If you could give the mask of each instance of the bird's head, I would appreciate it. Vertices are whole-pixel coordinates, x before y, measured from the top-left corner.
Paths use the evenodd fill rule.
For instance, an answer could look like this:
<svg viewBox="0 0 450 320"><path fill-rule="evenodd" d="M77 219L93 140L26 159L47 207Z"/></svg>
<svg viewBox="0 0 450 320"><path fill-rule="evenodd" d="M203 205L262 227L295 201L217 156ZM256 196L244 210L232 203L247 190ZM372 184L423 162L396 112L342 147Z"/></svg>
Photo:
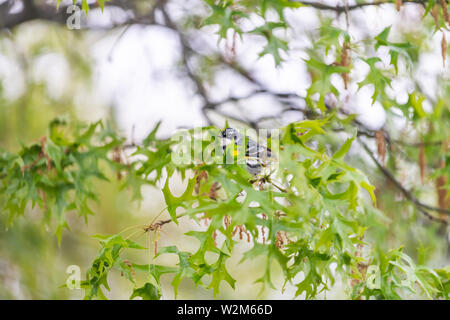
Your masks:
<svg viewBox="0 0 450 320"><path fill-rule="evenodd" d="M231 139L240 140L242 136L236 129L232 128L229 127L229 128L224 129L221 133L222 138L228 139L233 140Z"/></svg>

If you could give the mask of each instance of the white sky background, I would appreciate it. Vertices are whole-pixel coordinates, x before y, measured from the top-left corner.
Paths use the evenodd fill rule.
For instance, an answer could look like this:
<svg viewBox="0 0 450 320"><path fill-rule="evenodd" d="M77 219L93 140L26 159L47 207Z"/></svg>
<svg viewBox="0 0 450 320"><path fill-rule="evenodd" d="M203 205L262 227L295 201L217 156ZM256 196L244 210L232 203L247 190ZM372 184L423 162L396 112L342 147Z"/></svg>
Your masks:
<svg viewBox="0 0 450 320"><path fill-rule="evenodd" d="M124 33L122 28L109 33L93 32L87 35L91 55L95 61L92 94L77 99L79 105L93 104L114 107L116 117L125 135L130 138L133 131L135 142L142 140L158 120L163 120L160 134L166 136L173 134L177 128L199 126L207 124L200 110L203 101L195 94L194 86L178 68L180 50L177 37L170 29L154 26L133 26ZM316 9L305 7L285 12L292 28L287 32L281 31L281 35L289 40L290 51L282 65L276 69L272 56L257 57L266 41L263 37L251 35L237 41L236 59L244 66L261 82L274 91L296 93L304 97L310 82L303 59L308 59L305 49L311 45L308 33L315 32L320 25ZM389 25L393 25L389 40L396 42L396 28L421 29L423 10L419 5L404 4L398 13L392 4L383 5L350 11L349 31L352 43L376 35ZM367 85L358 91L356 83L362 80L369 68L363 61L353 59L354 68L350 75L352 81L348 91L344 90L343 81L339 75L333 75L333 82L342 94L339 103L343 107L360 115L360 119L373 129L381 127L385 121L385 112L378 102L371 104L372 87ZM55 95L66 87L70 81L68 67L57 55L47 54L35 65L34 76L47 82L50 92ZM436 32L429 52L422 53L418 72L423 89L431 96L435 96L436 75L449 71L443 69L440 50L441 32ZM277 102L269 96L260 95L240 102L223 105L221 109L238 117L251 119L279 113L280 107ZM246 81L229 71L217 72L214 86L208 90L211 100L221 100L231 95L243 96L252 89ZM17 76L17 67L0 54L0 77L8 81L3 81L5 94L14 97L24 90L23 79ZM206 52L225 51L226 40L219 43L215 26L207 26L196 33L194 46ZM88 23L92 26L108 26L113 21L122 21L128 13L116 8L106 9L103 14L98 10L90 10ZM393 80L391 94L403 104L414 89L408 74ZM169 12L175 20L185 14L204 9L199 0L173 1ZM338 17L332 12L321 12L334 18L334 26L346 29L345 14ZM283 123L271 125L280 125L301 119L301 113L292 112L284 114ZM386 49L382 47L374 54L382 58L384 66L389 68L389 57ZM242 27L248 31L263 22L254 16L251 21L246 21ZM342 5L341 1L328 0L328 4ZM325 62L331 63L335 60L330 55ZM99 113L92 110L92 116L96 117ZM28 36L35 37L36 31Z"/></svg>
<svg viewBox="0 0 450 320"><path fill-rule="evenodd" d="M178 70L176 64L180 57L178 39L172 31L159 27L146 27L134 26L127 30L119 40L121 31L98 41L91 49L96 61L94 82L98 85L100 96L116 106L117 117L125 133L129 135L135 126L135 137L138 141L146 135L158 120L163 119L161 135L171 135L178 127L191 127L206 124L200 110L202 101L194 95L194 88ZM282 92L294 92L305 97L310 82L303 59L308 57L302 49L310 44L306 34L317 29L320 25L314 8L301 8L287 12L288 20L294 28L286 36L291 39L289 54L282 66L276 69L272 56L257 57L266 40L258 36L247 36L237 42L237 60L270 89ZM399 13L390 5L378 7L371 7L351 12L349 31L355 41L380 33L386 26L393 25L390 40L395 41L395 31L396 27L411 28L421 28L420 20L423 13L416 5L404 5ZM371 95L374 90L367 85L358 91L356 82L363 80L368 68L364 62L354 60L354 69L351 74L352 86L345 92L341 78L337 74L333 83L343 94L341 98L345 102L344 106L360 114L360 119L375 129L383 125L385 120L384 110L378 102L371 106ZM224 110L237 116L253 118L276 113L281 109L274 100L266 96L258 96L238 104L223 105ZM240 96L250 92L251 88L247 82L229 72L218 72L215 86L208 91L213 100L221 100L230 95ZM437 33L434 40L432 53L425 53L421 58L422 63L419 71L423 76L423 87L433 97L435 74L443 72L440 50L441 34ZM202 29L196 42L203 42L204 50L225 50L225 41L218 42L218 38L215 34L216 28L209 26ZM407 77L393 81L393 95L402 103L407 102L407 92L412 92L414 88ZM90 20L98 23L110 19L93 10L90 14ZM382 47L377 53L383 60L384 65L389 67L389 57ZM301 119L299 113L288 113L284 120L290 122ZM183 11L175 4L171 12L174 18ZM243 28L251 28L260 23L257 19L245 24ZM342 14L336 25L345 28L345 16ZM329 1L328 3L341 3L338 1ZM367 26L365 30L360 26Z"/></svg>

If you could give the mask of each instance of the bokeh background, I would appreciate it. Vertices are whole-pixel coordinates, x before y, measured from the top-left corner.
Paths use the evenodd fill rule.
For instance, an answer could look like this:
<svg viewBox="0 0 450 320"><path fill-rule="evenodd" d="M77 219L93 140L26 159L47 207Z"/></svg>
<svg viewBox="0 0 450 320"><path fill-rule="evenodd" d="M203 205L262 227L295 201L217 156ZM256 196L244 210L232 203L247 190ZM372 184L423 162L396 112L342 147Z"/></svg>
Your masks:
<svg viewBox="0 0 450 320"><path fill-rule="evenodd" d="M271 56L258 57L265 42L263 38L251 35L236 38L231 31L225 40L219 40L216 26L199 27L201 19L209 14L203 2L198 0L171 1L166 5L171 18L180 25L190 45L196 51L185 58L177 32L159 25L164 18L156 13L150 22L128 23L132 18L147 16L153 1L135 0L129 9L121 5L122 1L107 5L103 13L94 5L87 17L82 13L81 30L70 30L64 22L67 16L62 12L71 1L62 1L60 10L56 12L55 1L16 1L0 0L0 13L8 4L7 17L0 15L0 147L9 151L17 151L22 143L34 142L46 134L47 125L53 118L61 116L89 122L106 118L130 143L142 141L158 121L163 120L158 136L166 138L180 129L213 124L223 128L226 118L237 126L245 122L258 121L262 127L277 127L305 118L302 112L284 110L286 106L272 96L263 94L221 104L216 110L205 111L203 99L189 73L190 68L203 79L210 101L219 102L231 96L244 97L254 89L254 84L240 74L218 62L220 57L234 61L247 70L251 77L270 90L304 96L311 82L304 59L308 59L308 50L317 37L318 28L326 21L337 27L347 28L355 44L371 38L392 24L391 35L420 46L420 54L411 73L401 74L393 80L389 93L400 103L406 103L410 92L418 87L428 96L435 97L438 90L442 90L442 81L448 81L448 65L443 67L441 53L441 33L422 26L434 24L430 16L423 20L424 8L414 4L405 4L399 12L391 5L368 7L354 11L349 17L308 7L287 10L286 15L291 28L279 35L289 40L289 52L281 54L285 61L277 68ZM83 297L83 291L60 288L67 279L66 267L78 264L84 274L99 248L93 234L114 234L129 226L150 222L165 207L162 193L158 188L144 187L144 202L132 202L129 190L120 191L117 182L97 183L101 197L98 204L92 203L95 215L89 218L88 226L76 213L69 213L70 232L65 230L59 247L52 226L42 226L40 210L28 208L26 215L16 220L11 228L5 229L7 214L0 214L0 299L78 299ZM364 171L379 189L378 196L388 220L373 238L388 248L404 245L409 254L433 267L449 265L448 233L439 231L440 227L411 211L403 198L389 186L367 157L356 148L351 150L347 160ZM340 92L340 98L326 97L333 103L341 105L346 111L358 114L358 119L373 131L385 126L393 128L406 139L414 139L417 132L407 130L409 124L403 117L388 115L379 102L371 103L372 88L368 85L359 90L356 83L362 80L369 70L367 65L357 60L350 74L352 81L346 90L339 75L331 79ZM263 271L263 264L257 260L239 265L240 256L249 246L243 241L230 261L229 271L237 280L236 292L224 284L219 298L229 299L250 298L292 298L295 291L288 287L284 293L268 289L260 293L260 285L253 283ZM188 251L198 244L182 233L198 227L187 221L179 226L168 224L161 235L159 246L175 244ZM56 19L32 19L12 26L5 25L9 18L26 9L27 2L32 2L51 13ZM212 293L184 279L179 290L179 299L211 299ZM115 272L110 279L111 291L107 296L113 299L127 299L132 285ZM416 163L400 162L400 177L406 186L414 184L420 176ZM426 201L435 202L434 185L430 179L422 188L421 195ZM173 290L170 285L171 276L163 277L164 298L173 299ZM346 298L339 282L326 298ZM241 26L246 31L262 24L255 15ZM371 54L379 56L387 66L390 56L382 48ZM304 108L304 100L292 98L286 104ZM181 179L170 184L174 192L184 190ZM146 256L138 252L132 259L145 264ZM281 289L282 279L280 274L273 283ZM329 5L342 5L342 1L326 0ZM332 63L334 58L332 53L324 58L327 63ZM432 102L425 101L424 106L428 111L432 109Z"/></svg>

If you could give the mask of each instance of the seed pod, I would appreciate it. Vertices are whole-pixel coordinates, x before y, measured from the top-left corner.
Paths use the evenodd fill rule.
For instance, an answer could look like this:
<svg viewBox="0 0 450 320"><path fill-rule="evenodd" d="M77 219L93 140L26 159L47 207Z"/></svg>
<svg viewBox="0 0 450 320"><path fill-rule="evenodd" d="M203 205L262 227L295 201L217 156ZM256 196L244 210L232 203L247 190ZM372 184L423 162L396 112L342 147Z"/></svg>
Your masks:
<svg viewBox="0 0 450 320"><path fill-rule="evenodd" d="M230 227L231 221L231 217L229 215L225 215L223 219L224 225L226 230L227 228L228 230L229 225Z"/></svg>
<svg viewBox="0 0 450 320"><path fill-rule="evenodd" d="M419 164L421 181L422 185L424 184L426 168L426 159L425 152L424 143L422 142L419 147Z"/></svg>
<svg viewBox="0 0 450 320"><path fill-rule="evenodd" d="M385 166L385 165L386 145L383 130L378 130L375 134L376 141L377 145L377 151L380 158L383 166Z"/></svg>
<svg viewBox="0 0 450 320"><path fill-rule="evenodd" d="M276 239L275 244L278 249L281 249L284 244L284 241L281 231L277 231L276 235Z"/></svg>
<svg viewBox="0 0 450 320"><path fill-rule="evenodd" d="M350 50L347 42L345 42L342 49L342 53L341 58L340 65L345 67L349 67L350 65L351 60ZM348 72L345 72L341 74L344 82L345 89L347 89L348 88L349 76Z"/></svg>
<svg viewBox="0 0 450 320"><path fill-rule="evenodd" d="M450 23L450 18L447 7L447 3L446 0L440 0L440 3L442 8L444 19L449 25Z"/></svg>
<svg viewBox="0 0 450 320"><path fill-rule="evenodd" d="M214 230L213 235L212 235L214 242L214 244L217 248L217 230Z"/></svg>
<svg viewBox="0 0 450 320"><path fill-rule="evenodd" d="M447 189L445 188L447 181L447 179L445 175L440 175L436 180L436 190L438 198L438 204L441 209L448 209L450 206L450 200L447 196ZM444 141L443 144L442 148L444 152L443 151L444 155L447 151L449 146L448 142ZM445 169L445 160L441 159L440 167ZM445 219L448 217L444 214L442 214L441 218Z"/></svg>
<svg viewBox="0 0 450 320"><path fill-rule="evenodd" d="M434 20L436 28L439 29L439 8L437 4L435 4L431 10L430 12Z"/></svg>
<svg viewBox="0 0 450 320"><path fill-rule="evenodd" d="M219 188L220 190L220 184L218 182L214 182L210 189L208 196L209 198L213 200L217 200L219 196L218 193Z"/></svg>
<svg viewBox="0 0 450 320"><path fill-rule="evenodd" d="M197 170L196 171L196 183L194 189L195 193L198 194L199 194L202 180L205 180L206 183L208 180L208 173L205 171L201 171L199 174Z"/></svg>

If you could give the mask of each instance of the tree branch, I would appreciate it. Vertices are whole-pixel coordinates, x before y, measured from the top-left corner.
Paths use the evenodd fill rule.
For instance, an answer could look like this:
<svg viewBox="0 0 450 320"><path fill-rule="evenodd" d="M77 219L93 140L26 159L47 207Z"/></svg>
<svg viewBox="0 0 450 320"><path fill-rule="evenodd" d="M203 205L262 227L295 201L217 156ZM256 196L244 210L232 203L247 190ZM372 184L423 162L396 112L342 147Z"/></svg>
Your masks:
<svg viewBox="0 0 450 320"><path fill-rule="evenodd" d="M442 219L434 216L430 214L427 210L434 211L450 215L450 211L443 209L431 206L423 203L418 199L399 182L390 171L381 165L375 157L372 152L366 144L360 139L357 140L362 146L373 161L377 167L383 174L389 180L399 189L404 196L416 206L417 210L423 214L430 219L441 223L448 224L447 220Z"/></svg>
<svg viewBox="0 0 450 320"><path fill-rule="evenodd" d="M0 4L0 29L12 29L24 23L36 20L46 21L65 25L71 14L66 13L69 6L60 6L58 10L56 8L56 4L50 4L40 1L37 5L35 0L22 0L23 7L21 11L12 14L10 11L15 2L11 0L7 0ZM143 24L147 25L155 23L152 9L150 12L140 16L137 15L137 10L133 2L128 0L111 0L106 4L109 8L114 7L126 10L131 10L135 15L120 24L106 28L109 29L113 29L117 27L133 24ZM92 9L98 7L97 3L91 5Z"/></svg>
<svg viewBox="0 0 450 320"><path fill-rule="evenodd" d="M392 2L383 1L379 1L359 3L353 5L343 6L340 5L336 6L324 4L319 2L296 0L288 0L291 2L295 2L300 3L304 5L312 7L319 10L323 10L334 11L338 13L344 13L347 11L359 9L370 6L378 6L386 4L396 4ZM425 0L403 0L403 3L408 3L419 4L424 6L428 2Z"/></svg>

